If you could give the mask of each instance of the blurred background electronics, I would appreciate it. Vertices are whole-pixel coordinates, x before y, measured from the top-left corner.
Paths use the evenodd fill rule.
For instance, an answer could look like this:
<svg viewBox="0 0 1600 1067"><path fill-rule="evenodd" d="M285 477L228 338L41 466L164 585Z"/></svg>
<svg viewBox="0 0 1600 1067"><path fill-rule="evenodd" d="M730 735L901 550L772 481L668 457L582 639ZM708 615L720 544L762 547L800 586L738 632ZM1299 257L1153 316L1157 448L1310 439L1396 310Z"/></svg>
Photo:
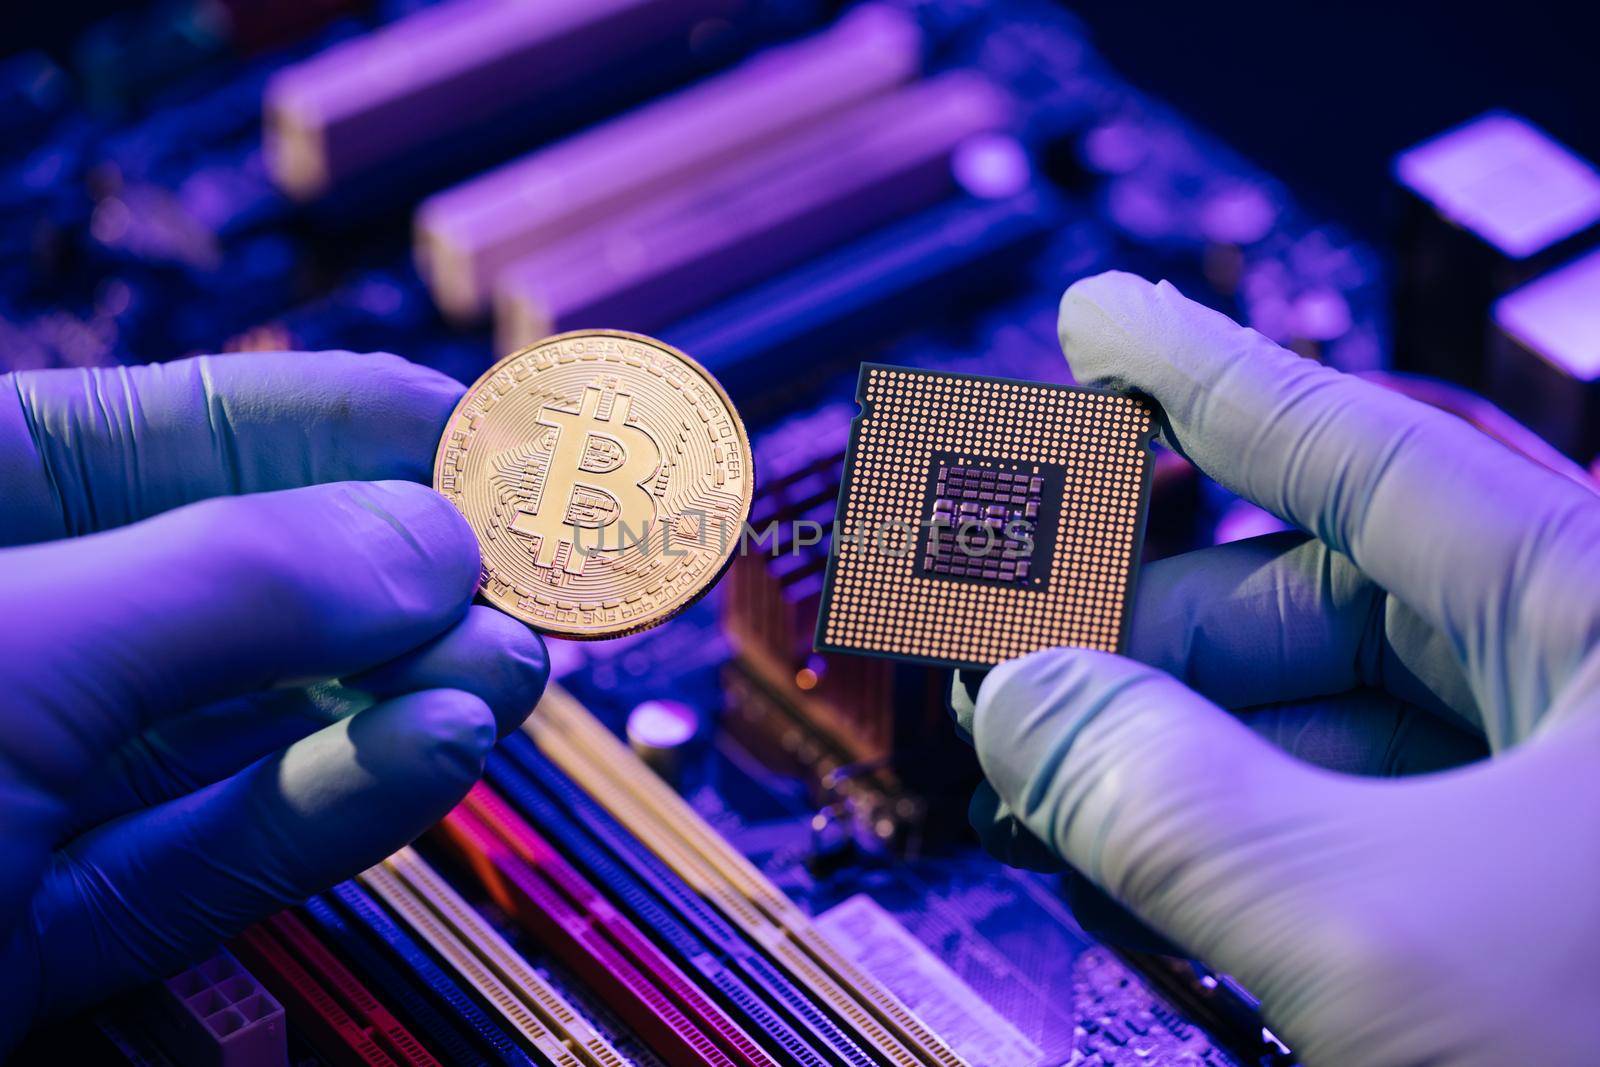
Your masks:
<svg viewBox="0 0 1600 1067"><path fill-rule="evenodd" d="M551 645L560 686L538 709L539 737L506 742L473 798L411 851L256 927L200 966L33 1039L17 1061L171 1063L945 1064L1289 1064L1242 990L1188 962L1112 951L1079 930L1049 877L1004 869L975 850L964 824L975 765L946 722L943 675L923 667L810 651L859 362L1067 382L1053 332L1056 299L1072 279L1113 267L1163 277L1293 349L1453 411L1541 462L1581 479L1600 450L1600 147L1579 27L1540 28L1540 3L1480 28L1399 5L1370 20L1253 2L1237 9L1006 0L527 0L104 0L11 13L0 63L0 369L109 366L211 351L391 349L469 382L500 353L556 328L603 326L651 331L695 355L725 382L751 427L760 478L751 526L768 532L708 601L659 630L602 645ZM1278 522L1157 451L1145 558L1275 529Z"/></svg>

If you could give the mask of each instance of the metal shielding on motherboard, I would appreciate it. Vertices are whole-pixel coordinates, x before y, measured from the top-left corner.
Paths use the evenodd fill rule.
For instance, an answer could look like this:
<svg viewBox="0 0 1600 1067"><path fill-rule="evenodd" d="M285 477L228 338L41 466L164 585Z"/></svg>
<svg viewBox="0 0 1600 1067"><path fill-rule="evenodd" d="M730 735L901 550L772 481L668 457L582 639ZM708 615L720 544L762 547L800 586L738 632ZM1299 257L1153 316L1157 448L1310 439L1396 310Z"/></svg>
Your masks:
<svg viewBox="0 0 1600 1067"><path fill-rule="evenodd" d="M626 1060L584 1021L554 989L409 847L360 875L360 882L396 913L483 998L505 1017L530 1045L560 1067L624 1067Z"/></svg>
<svg viewBox="0 0 1600 1067"><path fill-rule="evenodd" d="M1048 384L864 363L856 391L858 405L837 508L838 530L819 609L815 647L820 651L865 653L951 667L987 667L1039 649L1066 645L1116 652L1123 642L1150 484L1152 412L1140 399Z"/></svg>
<svg viewBox="0 0 1600 1067"><path fill-rule="evenodd" d="M789 975L855 1031L862 1045L897 1067L954 1067L965 1062L895 997L846 958L812 926L809 918L570 696L553 687L544 696L525 728L542 751L697 892L713 903L747 937L765 949Z"/></svg>

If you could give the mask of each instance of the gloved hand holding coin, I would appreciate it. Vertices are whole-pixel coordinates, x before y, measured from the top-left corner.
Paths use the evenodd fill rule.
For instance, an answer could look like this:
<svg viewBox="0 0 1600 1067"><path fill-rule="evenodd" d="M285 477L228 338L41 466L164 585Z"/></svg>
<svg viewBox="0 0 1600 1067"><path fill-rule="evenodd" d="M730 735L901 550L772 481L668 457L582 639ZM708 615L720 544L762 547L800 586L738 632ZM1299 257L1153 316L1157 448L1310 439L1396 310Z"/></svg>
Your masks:
<svg viewBox="0 0 1600 1067"><path fill-rule="evenodd" d="M718 384L677 350L637 335L594 331L552 338L497 363L470 389L392 356L300 352L199 358L140 368L22 373L0 381L0 472L10 495L0 526L0 607L8 621L0 673L10 703L0 725L0 821L8 828L0 866L0 973L12 978L0 1003L0 1050L31 1027L200 959L247 924L374 864L445 815L479 777L488 749L532 710L549 674L540 632L576 638L612 637L664 622L706 592L733 555L751 502L751 456L743 425Z"/></svg>
<svg viewBox="0 0 1600 1067"><path fill-rule="evenodd" d="M480 775L485 753L534 706L548 675L543 644L525 625L490 607L472 605L479 578L479 542L459 513L427 485L441 433L462 388L447 377L388 355L280 353L205 357L140 368L32 372L0 377L0 605L0 683L6 706L0 721L0 989L0 1051L29 1028L196 961L247 924L365 868L412 839L452 808Z"/></svg>

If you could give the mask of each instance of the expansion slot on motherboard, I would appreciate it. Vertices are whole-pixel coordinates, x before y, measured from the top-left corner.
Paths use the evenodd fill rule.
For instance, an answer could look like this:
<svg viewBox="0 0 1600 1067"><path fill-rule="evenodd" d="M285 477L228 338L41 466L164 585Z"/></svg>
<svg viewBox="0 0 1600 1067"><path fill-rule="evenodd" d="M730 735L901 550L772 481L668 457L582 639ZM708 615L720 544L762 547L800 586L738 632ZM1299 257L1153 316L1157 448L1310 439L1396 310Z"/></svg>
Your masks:
<svg viewBox="0 0 1600 1067"><path fill-rule="evenodd" d="M776 143L912 79L921 65L922 38L908 12L867 4L845 15L836 26L813 37L767 51L736 68L622 115L432 196L417 207L415 252L420 271L441 310L460 320L473 320L486 311L496 276L508 266L575 234L597 228L669 191L692 187L739 157Z"/></svg>
<svg viewBox="0 0 1600 1067"><path fill-rule="evenodd" d="M439 1067L439 1063L371 993L294 915L285 911L243 931L232 944L232 949L287 1008L291 1017L331 1061L379 1067Z"/></svg>
<svg viewBox="0 0 1600 1067"><path fill-rule="evenodd" d="M426 944L513 1025L526 1041L559 1067L624 1067L625 1061L557 992L411 849L405 848L359 876L361 883L396 912Z"/></svg>
<svg viewBox="0 0 1600 1067"><path fill-rule="evenodd" d="M953 1067L964 1061L889 992L847 959L811 925L809 918L567 693L553 686L544 696L525 728L540 748L698 892L712 901L746 935L765 948L790 974L858 1032L863 1043L894 1064L909 1067Z"/></svg>
<svg viewBox="0 0 1600 1067"><path fill-rule="evenodd" d="M428 995L439 991L436 984L421 980L414 972L410 975L360 932L360 923L342 913L328 897L312 897L303 907L304 917L321 935L330 947L362 974L375 992L392 1004L415 1028L420 1036L445 1062L453 1064L488 1063L482 1051L475 1047L467 1031Z"/></svg>
<svg viewBox="0 0 1600 1067"><path fill-rule="evenodd" d="M534 1067L535 1062L513 1035L517 1032L504 1018L496 1018L475 999L398 920L354 880L334 886L325 896L308 902L307 910L314 920L325 913L320 905L331 904L335 918L347 918L380 946L381 957L393 963L400 979L429 999L445 1021L458 1022L468 1041L485 1061L512 1067ZM450 1041L439 1041L440 1051L452 1055L452 1062L472 1062L474 1055L454 1055ZM369 977L376 981L376 972L368 969ZM412 1020L422 1023L413 1012Z"/></svg>
<svg viewBox="0 0 1600 1067"><path fill-rule="evenodd" d="M1010 115L1008 98L986 79L963 72L939 76L862 103L774 145L752 150L747 156L687 188L674 190L610 221L608 230L581 232L515 261L496 277L495 290L496 348L508 351L600 318L626 322L634 329L656 329L872 229L953 197L959 189L952 160L965 142L1005 127Z"/></svg>
<svg viewBox="0 0 1600 1067"><path fill-rule="evenodd" d="M716 1006L635 927L607 903L526 824L481 786L443 823L443 837L466 859L496 902L549 947L662 1055L673 1064L760 1067L774 1064L770 1057Z"/></svg>
<svg viewBox="0 0 1600 1067"><path fill-rule="evenodd" d="M521 106L581 90L633 64L648 68L652 56L681 50L677 43L702 19L737 18L743 5L735 0L551 0L535 4L452 0L427 6L370 33L352 37L277 72L265 88L263 104L265 159L275 183L296 198L313 199L375 172L395 174L447 145L461 153L463 135L500 125Z"/></svg>
<svg viewBox="0 0 1600 1067"><path fill-rule="evenodd" d="M711 989L758 1034L799 1067L873 1067L874 1061L798 986L653 853L538 751L530 739L520 734L510 736L488 762L488 778L500 795L532 822L641 926L650 932L685 969L700 975Z"/></svg>

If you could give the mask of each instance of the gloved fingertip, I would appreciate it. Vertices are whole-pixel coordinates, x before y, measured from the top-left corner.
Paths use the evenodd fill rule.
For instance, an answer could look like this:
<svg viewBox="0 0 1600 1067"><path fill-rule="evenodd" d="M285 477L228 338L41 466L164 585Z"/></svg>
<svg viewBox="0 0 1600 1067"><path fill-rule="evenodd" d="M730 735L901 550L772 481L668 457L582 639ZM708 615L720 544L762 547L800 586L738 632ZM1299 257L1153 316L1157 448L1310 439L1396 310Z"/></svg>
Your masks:
<svg viewBox="0 0 1600 1067"><path fill-rule="evenodd" d="M524 624L491 607L474 604L454 627L420 649L346 681L347 685L386 699L422 690L441 688L464 690L481 698L493 711L501 737L521 724L543 693L549 674L549 659L542 639Z"/></svg>
<svg viewBox="0 0 1600 1067"><path fill-rule="evenodd" d="M216 939L355 874L417 837L459 803L479 776L496 737L496 720L484 700L461 690L435 689L389 700L334 723L222 781L83 834L70 845L70 863L55 864L37 898L45 904L39 920L59 951L48 963L74 973L49 976L83 1002L124 984L163 973L214 948Z"/></svg>
<svg viewBox="0 0 1600 1067"><path fill-rule="evenodd" d="M1057 325L1059 343L1076 380L1085 386L1147 396L1162 405L1182 398L1166 387L1175 383L1191 385L1183 374L1175 376L1174 363L1186 349L1208 352L1206 373L1214 373L1209 364L1220 359L1240 327L1225 316L1186 297L1168 281L1153 283L1135 274L1113 271L1081 279L1066 290L1059 304ZM1165 410L1160 413L1162 441L1177 448Z"/></svg>
<svg viewBox="0 0 1600 1067"><path fill-rule="evenodd" d="M1090 661L1103 654L1084 649L1050 648L1037 651L999 664L987 673L980 684L970 725L975 738L986 731L986 723L992 719L1005 722L997 727L1000 735L1008 734L1012 725L1038 707L1045 693L1056 695L1073 692L1091 675Z"/></svg>
<svg viewBox="0 0 1600 1067"><path fill-rule="evenodd" d="M304 363L314 362L319 377L353 393L358 393L372 405L379 405L436 419L441 427L466 390L462 384L443 372L386 351L357 352L348 350L325 350L312 352L255 353L256 366L283 372L299 381L305 378ZM235 357L200 357L214 361Z"/></svg>
<svg viewBox="0 0 1600 1067"><path fill-rule="evenodd" d="M344 351L337 354L345 358L364 361L377 367L383 374L387 375L398 388L425 391L447 400L453 405L465 392L465 387L455 379L441 371L388 351L377 351L362 353Z"/></svg>
<svg viewBox="0 0 1600 1067"><path fill-rule="evenodd" d="M494 609L474 608L469 617L481 631L481 640L496 662L494 699L489 700L497 721L497 734L502 737L519 727L541 697L548 682L550 667L547 650L541 637L522 622Z"/></svg>
<svg viewBox="0 0 1600 1067"><path fill-rule="evenodd" d="M1094 304L1107 297L1130 291L1155 288L1147 279L1131 272L1119 270L1109 270L1078 279L1068 287L1063 296L1062 303L1064 307L1069 301L1075 304Z"/></svg>
<svg viewBox="0 0 1600 1067"><path fill-rule="evenodd" d="M1058 305L1058 334L1069 361L1073 359L1073 346L1082 343L1093 343L1104 340L1106 326L1126 327L1132 321L1123 309L1131 302L1148 300L1158 288L1138 275L1121 271L1108 271L1080 279L1066 289Z"/></svg>
<svg viewBox="0 0 1600 1067"><path fill-rule="evenodd" d="M415 695L409 731L418 744L420 752L436 772L436 779L442 782L456 780L466 787L481 777L485 760L498 735L497 723L493 712L485 702L474 695L457 690L436 690Z"/></svg>
<svg viewBox="0 0 1600 1067"><path fill-rule="evenodd" d="M986 718L993 718L1001 708L1014 715L1032 711L1046 694L1058 703L1066 699L1094 695L1120 688L1127 682L1162 673L1146 665L1117 654L1088 648L1057 647L1039 650L998 665L986 675L979 689L974 724L980 731Z"/></svg>
<svg viewBox="0 0 1600 1067"><path fill-rule="evenodd" d="M474 694L455 689L436 689L394 698L348 720L348 757L333 750L322 762L331 767L357 762L381 789L405 790L409 806L427 794L462 792L481 775L483 763L497 736L495 716L487 704Z"/></svg>

